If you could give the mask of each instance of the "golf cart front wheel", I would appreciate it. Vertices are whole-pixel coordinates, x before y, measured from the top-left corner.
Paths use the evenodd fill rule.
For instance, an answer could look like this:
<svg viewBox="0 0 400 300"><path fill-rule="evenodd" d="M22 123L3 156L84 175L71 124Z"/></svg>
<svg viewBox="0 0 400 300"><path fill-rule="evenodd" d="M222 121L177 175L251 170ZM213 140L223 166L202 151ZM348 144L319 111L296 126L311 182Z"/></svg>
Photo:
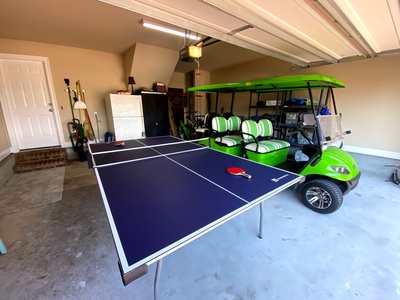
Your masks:
<svg viewBox="0 0 400 300"><path fill-rule="evenodd" d="M343 200L343 194L339 187L334 183L328 180L324 179L314 179L304 184L301 190L301 199L304 205L316 212L323 214L327 214L332 213L339 209L342 204Z"/></svg>

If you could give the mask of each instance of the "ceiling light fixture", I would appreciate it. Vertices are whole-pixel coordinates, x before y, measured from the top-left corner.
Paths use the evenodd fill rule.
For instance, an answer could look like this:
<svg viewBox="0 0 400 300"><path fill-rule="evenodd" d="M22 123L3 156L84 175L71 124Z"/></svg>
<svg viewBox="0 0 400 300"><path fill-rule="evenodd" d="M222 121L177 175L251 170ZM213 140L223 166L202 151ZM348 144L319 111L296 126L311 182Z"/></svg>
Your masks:
<svg viewBox="0 0 400 300"><path fill-rule="evenodd" d="M202 55L202 48L197 46L189 46L188 49L188 53L190 57L195 58L200 58Z"/></svg>
<svg viewBox="0 0 400 300"><path fill-rule="evenodd" d="M187 38L194 40L199 40L202 38L198 35L190 34L188 34L183 30L176 29L160 24L153 22L148 21L144 19L141 22L141 24L145 27L157 30L168 33Z"/></svg>

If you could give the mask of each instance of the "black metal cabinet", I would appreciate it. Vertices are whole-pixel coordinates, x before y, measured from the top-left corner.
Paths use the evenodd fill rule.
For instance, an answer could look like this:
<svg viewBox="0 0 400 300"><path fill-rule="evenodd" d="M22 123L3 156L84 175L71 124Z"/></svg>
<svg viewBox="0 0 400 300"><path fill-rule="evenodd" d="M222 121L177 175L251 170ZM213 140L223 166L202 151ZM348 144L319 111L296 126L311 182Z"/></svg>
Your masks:
<svg viewBox="0 0 400 300"><path fill-rule="evenodd" d="M168 106L168 98L166 93L151 92L145 91L140 91L140 95L142 96L142 102L144 118L145 131L146 137L169 135L170 133L169 123Z"/></svg>

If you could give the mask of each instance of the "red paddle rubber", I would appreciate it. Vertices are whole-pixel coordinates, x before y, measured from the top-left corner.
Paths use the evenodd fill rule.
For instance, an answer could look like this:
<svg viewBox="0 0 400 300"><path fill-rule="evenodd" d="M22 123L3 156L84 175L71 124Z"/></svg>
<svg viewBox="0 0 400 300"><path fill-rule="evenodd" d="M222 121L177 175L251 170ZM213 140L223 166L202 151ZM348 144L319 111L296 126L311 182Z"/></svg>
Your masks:
<svg viewBox="0 0 400 300"><path fill-rule="evenodd" d="M233 175L239 175L243 176L247 178L251 178L251 175L246 173L244 169L236 167L231 167L227 169L227 172Z"/></svg>

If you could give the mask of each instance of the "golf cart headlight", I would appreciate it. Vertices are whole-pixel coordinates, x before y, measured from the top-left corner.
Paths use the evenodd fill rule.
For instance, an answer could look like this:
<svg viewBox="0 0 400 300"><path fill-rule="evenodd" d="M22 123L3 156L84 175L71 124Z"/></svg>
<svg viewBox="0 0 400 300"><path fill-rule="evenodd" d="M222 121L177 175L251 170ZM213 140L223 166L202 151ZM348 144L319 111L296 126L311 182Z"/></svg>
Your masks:
<svg viewBox="0 0 400 300"><path fill-rule="evenodd" d="M339 173L342 174L350 174L349 170L345 167L343 167L331 166L331 167L334 171Z"/></svg>

